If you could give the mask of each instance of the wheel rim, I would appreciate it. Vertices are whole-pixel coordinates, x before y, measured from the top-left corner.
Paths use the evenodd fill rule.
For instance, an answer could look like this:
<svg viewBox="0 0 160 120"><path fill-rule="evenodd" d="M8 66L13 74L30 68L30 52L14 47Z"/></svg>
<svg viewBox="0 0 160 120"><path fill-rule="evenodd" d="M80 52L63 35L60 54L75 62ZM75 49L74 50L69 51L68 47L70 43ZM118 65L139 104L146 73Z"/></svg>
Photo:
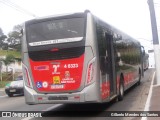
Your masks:
<svg viewBox="0 0 160 120"><path fill-rule="evenodd" d="M141 79L141 74L139 72L139 82Z"/></svg>
<svg viewBox="0 0 160 120"><path fill-rule="evenodd" d="M120 93L122 97L123 95L123 86L121 82L120 89Z"/></svg>

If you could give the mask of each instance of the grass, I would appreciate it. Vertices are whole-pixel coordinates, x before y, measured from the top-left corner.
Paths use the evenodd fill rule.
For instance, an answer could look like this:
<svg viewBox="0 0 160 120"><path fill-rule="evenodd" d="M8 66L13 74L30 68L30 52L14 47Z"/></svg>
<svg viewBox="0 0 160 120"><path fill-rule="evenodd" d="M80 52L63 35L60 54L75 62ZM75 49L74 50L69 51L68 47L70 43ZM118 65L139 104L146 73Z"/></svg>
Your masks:
<svg viewBox="0 0 160 120"><path fill-rule="evenodd" d="M7 84L11 82L12 80L13 82L13 78L12 74L8 73L3 73L2 76L2 82L0 79L0 88L4 88L6 85ZM22 73L15 73L14 75L14 79L20 74Z"/></svg>
<svg viewBox="0 0 160 120"><path fill-rule="evenodd" d="M11 82L12 81L0 81L0 88L4 88L6 85L7 84Z"/></svg>
<svg viewBox="0 0 160 120"><path fill-rule="evenodd" d="M9 51L5 50L0 50L0 56L4 56L8 54L12 54L15 58L21 58L21 53L17 51L15 51L7 50Z"/></svg>

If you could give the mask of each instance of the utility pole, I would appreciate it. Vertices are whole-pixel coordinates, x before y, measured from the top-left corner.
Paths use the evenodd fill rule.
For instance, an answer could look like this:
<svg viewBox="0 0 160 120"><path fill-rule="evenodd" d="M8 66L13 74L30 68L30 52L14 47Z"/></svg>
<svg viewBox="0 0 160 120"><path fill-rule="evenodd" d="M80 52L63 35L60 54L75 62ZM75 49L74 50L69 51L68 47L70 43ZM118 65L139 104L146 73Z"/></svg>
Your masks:
<svg viewBox="0 0 160 120"><path fill-rule="evenodd" d="M2 61L0 61L0 78L2 82Z"/></svg>
<svg viewBox="0 0 160 120"><path fill-rule="evenodd" d="M151 24L152 30L153 43L154 49L155 62L156 66L156 75L157 85L160 85L160 53L159 42L158 38L157 25L154 6L153 0L148 0L148 2L150 13Z"/></svg>

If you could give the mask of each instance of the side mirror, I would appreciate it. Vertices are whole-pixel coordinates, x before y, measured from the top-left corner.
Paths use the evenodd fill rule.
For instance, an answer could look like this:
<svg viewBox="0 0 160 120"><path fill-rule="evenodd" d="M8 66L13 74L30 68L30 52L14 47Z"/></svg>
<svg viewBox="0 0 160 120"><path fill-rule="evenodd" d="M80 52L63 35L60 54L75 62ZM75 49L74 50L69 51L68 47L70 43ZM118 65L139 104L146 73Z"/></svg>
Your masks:
<svg viewBox="0 0 160 120"><path fill-rule="evenodd" d="M141 50L143 57L145 55L145 51L144 46L141 46Z"/></svg>
<svg viewBox="0 0 160 120"><path fill-rule="evenodd" d="M145 55L146 54L144 49L143 51L143 55Z"/></svg>
<svg viewBox="0 0 160 120"><path fill-rule="evenodd" d="M19 36L22 37L23 35L23 29L21 29L20 32Z"/></svg>

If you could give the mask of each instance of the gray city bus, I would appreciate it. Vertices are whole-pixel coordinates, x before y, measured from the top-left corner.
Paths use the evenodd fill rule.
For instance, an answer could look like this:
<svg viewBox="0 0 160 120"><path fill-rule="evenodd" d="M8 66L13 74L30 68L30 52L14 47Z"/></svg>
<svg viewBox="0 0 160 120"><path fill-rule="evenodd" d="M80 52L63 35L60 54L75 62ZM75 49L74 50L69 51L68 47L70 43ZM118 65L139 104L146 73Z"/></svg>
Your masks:
<svg viewBox="0 0 160 120"><path fill-rule="evenodd" d="M126 90L135 84L140 84L143 69L142 68L142 55L144 54L142 50L139 42L131 37L93 15L90 11L84 11L86 12L46 17L42 18L37 18L25 22L23 29L22 52L23 71L25 84L24 87L25 100L27 104L56 103L99 103L108 102L118 97L118 100L123 100L124 92Z"/></svg>

